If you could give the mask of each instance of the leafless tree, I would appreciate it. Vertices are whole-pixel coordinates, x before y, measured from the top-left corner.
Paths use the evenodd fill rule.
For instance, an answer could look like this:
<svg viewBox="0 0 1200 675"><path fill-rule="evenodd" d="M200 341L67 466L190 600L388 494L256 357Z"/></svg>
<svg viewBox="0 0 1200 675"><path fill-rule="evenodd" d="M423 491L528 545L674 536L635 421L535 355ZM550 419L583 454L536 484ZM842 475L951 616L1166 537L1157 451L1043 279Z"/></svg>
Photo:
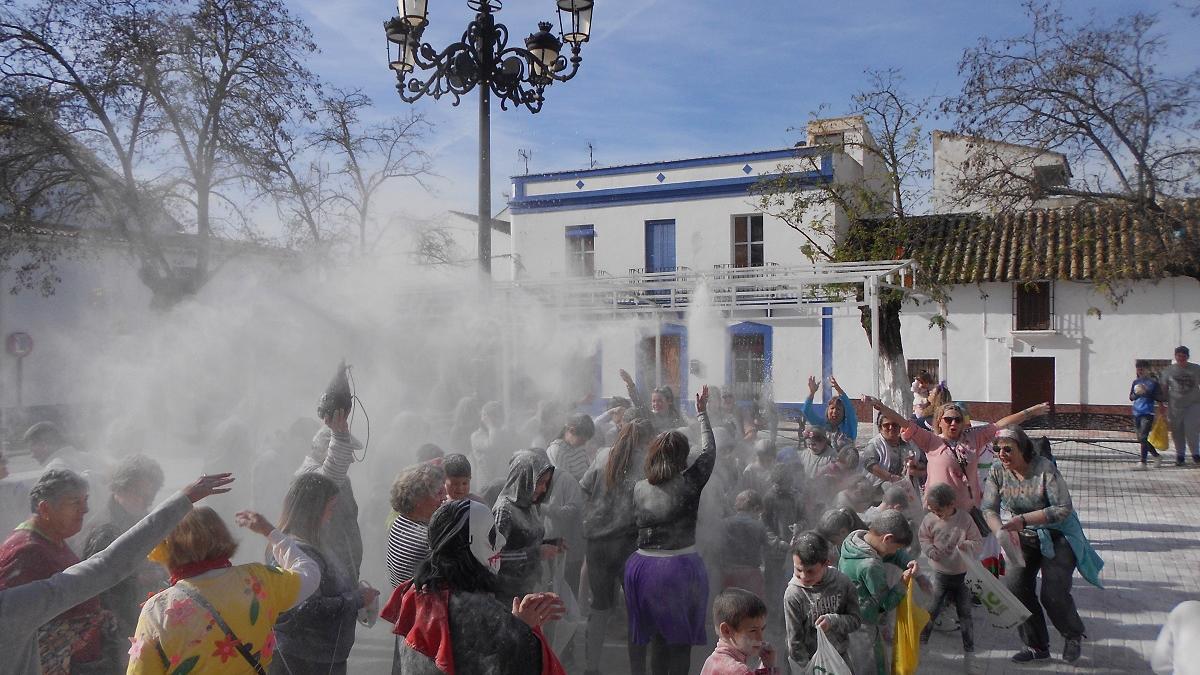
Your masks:
<svg viewBox="0 0 1200 675"><path fill-rule="evenodd" d="M978 143L972 146L968 163L956 186L965 199L980 200L996 210L1017 209L1048 197L1125 211L1141 230L1143 245L1153 246L1179 269L1196 268L1197 245L1181 246L1173 234L1179 230L1166 209L1171 200L1196 196L1200 166L1200 70L1177 71L1165 59L1166 43L1154 15L1138 11L1110 20L1071 21L1054 3L1031 0L1024 5L1031 25L1025 34L1005 39L984 38L964 53L959 68L965 82L961 93L943 102L943 111L957 118L956 131L964 135L1012 144ZM1048 152L1061 153L1072 167L1073 177L1050 180L1029 168L1038 156Z"/></svg>
<svg viewBox="0 0 1200 675"><path fill-rule="evenodd" d="M331 185L335 180L333 173L324 163L319 144L310 130L296 134L296 126L265 114L260 133L263 140L263 154L250 164L254 169L255 182L274 203L288 234L288 246L300 248L323 248L337 242L343 235L339 228L338 193ZM311 112L303 117L312 119Z"/></svg>
<svg viewBox="0 0 1200 675"><path fill-rule="evenodd" d="M352 235L354 248L363 256L372 250L387 227L377 224L376 203L380 191L394 179L410 178L423 186L423 178L431 174L431 160L422 147L428 124L420 114L389 118L371 125L362 120L372 111L372 102L362 91L333 89L327 94L314 92L315 103L297 124L279 122L270 111L262 115L266 152L261 159L258 180L279 207L280 212L293 233L295 243L308 246L327 247L349 244ZM298 137L293 131L301 123L307 130Z"/></svg>
<svg viewBox="0 0 1200 675"><path fill-rule="evenodd" d="M349 221L357 232L359 251L365 255L379 239L381 229L371 236L368 231L375 220L373 211L375 198L384 186L395 179L409 178L424 186L423 178L431 174L431 159L422 146L430 125L421 114L414 112L405 117L393 117L376 124L364 124L361 114L372 107L371 99L358 90L350 91L335 90L323 100L321 115L324 124L317 137L317 144L340 161L334 171L341 179L336 196L346 207Z"/></svg>
<svg viewBox="0 0 1200 675"><path fill-rule="evenodd" d="M141 261L142 275L149 283L171 277L172 264L154 234L172 228L160 209L161 191L149 190L136 171L153 142L149 130L149 99L139 65L143 55L128 46L132 38L144 46L156 33L143 5L90 0L70 7L50 1L0 10L0 104L7 131L4 151L0 156L5 211L12 222L55 226L100 219L127 241Z"/></svg>
<svg viewBox="0 0 1200 675"><path fill-rule="evenodd" d="M834 139L822 146L829 152L854 157L863 170L846 177L835 175L827 182L797 187L794 177L798 174L821 171L821 154L805 154L779 167L778 173L759 182L753 190L761 210L785 222L803 238L801 252L811 260L835 261L895 258L895 251L878 250L869 238L846 239L847 225L870 219L889 223L889 228L905 223L927 196L930 171L927 140L921 123L930 111L932 98L916 98L905 92L903 75L897 69L866 70L866 86L851 97L852 114L861 116L867 131L848 130L844 133L827 134L819 122L810 130L818 142L827 137ZM883 358L884 399L903 410L912 403L900 329L900 312L905 297L897 291L886 291L881 298L880 354ZM862 312L862 323L869 337L871 331L869 311Z"/></svg>
<svg viewBox="0 0 1200 675"><path fill-rule="evenodd" d="M147 92L154 98L156 118L165 130L173 148L183 158L169 195L185 203L194 217L193 225L201 243L197 250L196 275L203 280L210 267L210 240L221 233L216 213L224 212L247 235L248 224L242 212L243 197L231 197L225 189L243 186L249 178L243 167L264 152L265 139L260 122L265 114L279 121L292 119L288 113L307 104L307 91L314 77L302 60L317 50L308 27L292 15L282 0L198 0L166 21L169 48L147 63ZM213 202L220 202L224 209L216 209Z"/></svg>
<svg viewBox="0 0 1200 675"><path fill-rule="evenodd" d="M6 127L21 137L18 146L30 152L24 156L0 152L1 213L60 225L78 222L109 227L136 252L141 276L159 306L167 307L198 290L210 276L212 241L223 234L223 218L247 231L238 200L225 193L246 177L242 168L248 154L260 151L262 138L252 131L264 101L284 110L296 100L297 83L311 78L301 60L315 49L306 27L278 0L84 0L70 5L49 0L37 0L0 10L0 109ZM39 167L33 174L18 172L21 165Z"/></svg>

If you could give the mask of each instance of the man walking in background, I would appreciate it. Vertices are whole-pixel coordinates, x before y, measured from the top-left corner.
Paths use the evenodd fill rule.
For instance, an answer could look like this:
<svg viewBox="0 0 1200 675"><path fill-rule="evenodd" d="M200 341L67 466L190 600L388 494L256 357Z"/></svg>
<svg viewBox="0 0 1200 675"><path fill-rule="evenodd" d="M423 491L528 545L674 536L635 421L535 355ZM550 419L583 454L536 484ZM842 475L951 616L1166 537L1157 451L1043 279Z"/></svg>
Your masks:
<svg viewBox="0 0 1200 675"><path fill-rule="evenodd" d="M1182 466L1185 462L1185 449L1190 450L1194 464L1200 464L1200 364L1189 363L1190 351L1187 346L1178 346L1174 352L1174 362L1163 372L1166 383L1169 421L1172 439L1176 454L1176 466Z"/></svg>

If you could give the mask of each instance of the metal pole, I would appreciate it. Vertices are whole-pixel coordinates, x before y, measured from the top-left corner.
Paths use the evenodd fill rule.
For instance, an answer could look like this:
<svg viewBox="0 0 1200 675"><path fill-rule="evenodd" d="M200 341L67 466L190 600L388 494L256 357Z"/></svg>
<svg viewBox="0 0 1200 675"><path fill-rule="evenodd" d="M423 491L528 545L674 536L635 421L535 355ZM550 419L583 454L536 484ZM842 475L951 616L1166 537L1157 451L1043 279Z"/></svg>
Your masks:
<svg viewBox="0 0 1200 675"><path fill-rule="evenodd" d="M490 82L488 78L492 65L492 42L494 30L494 21L485 2L482 6L482 18L479 39L480 68L481 78L478 84L479 92L479 123L478 246L479 263L482 276L485 280L491 277L491 236L490 143Z"/></svg>
<svg viewBox="0 0 1200 675"><path fill-rule="evenodd" d="M18 411L23 414L24 410L23 397L23 366L24 356L18 356L16 360L16 402Z"/></svg>
<svg viewBox="0 0 1200 675"><path fill-rule="evenodd" d="M880 336L879 318L880 320L878 277L871 277L868 285L871 317L872 368L873 375L872 382L872 395L877 398L880 396L880 348L879 344Z"/></svg>

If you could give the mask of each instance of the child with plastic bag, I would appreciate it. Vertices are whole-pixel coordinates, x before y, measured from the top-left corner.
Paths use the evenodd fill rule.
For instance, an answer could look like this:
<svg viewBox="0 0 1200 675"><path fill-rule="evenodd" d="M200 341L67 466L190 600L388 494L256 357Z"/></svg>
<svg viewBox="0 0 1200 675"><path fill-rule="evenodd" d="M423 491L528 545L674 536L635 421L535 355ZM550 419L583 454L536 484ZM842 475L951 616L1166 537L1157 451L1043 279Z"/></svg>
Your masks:
<svg viewBox="0 0 1200 675"><path fill-rule="evenodd" d="M784 595L784 610L789 659L795 672L799 672L817 656L823 640L843 661L847 659L850 635L859 628L862 622L858 602L858 592L851 580L836 568L828 565L830 543L816 532L810 531L798 534L791 549L794 571ZM822 658L822 663L831 660L827 652Z"/></svg>
<svg viewBox="0 0 1200 675"><path fill-rule="evenodd" d="M930 512L923 520L918 532L918 538L934 572L934 599L930 609L931 620L919 636L922 645L929 641L933 623L944 607L953 602L957 612L963 647L965 669L974 673L977 667L974 658L974 635L971 613L973 604L971 591L966 582L967 564L958 553L974 555L978 550L982 537L969 514L955 506L956 494L948 484L937 484L927 492L926 503Z"/></svg>
<svg viewBox="0 0 1200 675"><path fill-rule="evenodd" d="M854 532L843 542L839 568L854 584L857 590L863 624L851 637L851 660L856 672L886 674L888 670L884 635L889 611L899 606L905 597L905 584L915 576L926 587L922 577L917 577L918 567L903 550L913 541L913 532L906 518L899 511L884 511L866 529ZM896 581L887 568L890 563L903 570Z"/></svg>

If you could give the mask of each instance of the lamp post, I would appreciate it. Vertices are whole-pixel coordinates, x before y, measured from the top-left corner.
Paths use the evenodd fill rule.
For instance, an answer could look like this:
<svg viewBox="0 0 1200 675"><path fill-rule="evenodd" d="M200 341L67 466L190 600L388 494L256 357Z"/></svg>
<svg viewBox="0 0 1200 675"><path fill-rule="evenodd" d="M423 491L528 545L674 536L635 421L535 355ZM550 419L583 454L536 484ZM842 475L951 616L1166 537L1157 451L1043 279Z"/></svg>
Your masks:
<svg viewBox="0 0 1200 675"><path fill-rule="evenodd" d="M523 106L534 114L542 109L545 87L572 79L579 70L581 46L590 36L594 0L556 0L560 34L554 35L552 23L540 22L537 31L524 38L525 47L508 46L509 32L507 27L495 21L494 14L502 9L503 0L467 0L467 6L476 13L460 40L439 51L421 39L428 22L428 0L398 0L399 15L384 23L391 69L396 72L398 93L404 101L412 103L427 95L438 99L448 94L456 107L472 89L479 88L479 143L478 246L480 267L485 276L491 273L490 99L494 93L503 109ZM564 43L570 44L570 58L561 54ZM394 59L391 45L397 45Z"/></svg>

